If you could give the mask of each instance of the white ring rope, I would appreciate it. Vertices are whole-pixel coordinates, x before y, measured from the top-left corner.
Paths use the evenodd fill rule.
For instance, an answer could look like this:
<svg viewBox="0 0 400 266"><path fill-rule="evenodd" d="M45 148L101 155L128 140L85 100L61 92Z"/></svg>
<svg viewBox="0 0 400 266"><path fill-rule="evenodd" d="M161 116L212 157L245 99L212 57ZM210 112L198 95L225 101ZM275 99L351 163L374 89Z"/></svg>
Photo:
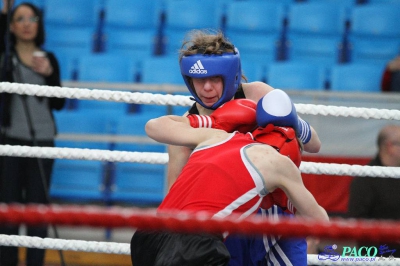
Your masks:
<svg viewBox="0 0 400 266"><path fill-rule="evenodd" d="M110 242L85 241L81 240L68 240L60 239L44 238L24 236L6 235L0 234L0 246L17 246L31 248L47 249L60 250L67 250L89 252L130 255L130 248L129 244Z"/></svg>
<svg viewBox="0 0 400 266"><path fill-rule="evenodd" d="M94 149L65 148L49 147L37 147L13 145L0 145L0 156L9 156L38 158L63 159L92 160L115 162L134 162L154 164L166 164L169 158L167 153L115 151ZM386 177L400 178L400 167L394 167L368 166L326 163L302 162L300 167L301 173L314 174L359 176Z"/></svg>
<svg viewBox="0 0 400 266"><path fill-rule="evenodd" d="M189 106L194 103L188 96L155 94L151 93L128 92L105 90L94 90L78 88L57 87L28 84L13 83L5 82L0 82L0 92L14 93L21 94L40 96L63 98L88 99L95 100L113 101L130 103L143 104L172 105ZM324 105L302 104L295 104L298 113L307 114L329 116L327 115L373 119L400 120L400 110L348 107Z"/></svg>
<svg viewBox="0 0 400 266"><path fill-rule="evenodd" d="M168 161L168 153L144 152L112 151L108 150L91 149L69 148L45 147L37 147L14 145L0 145L0 156L30 157L33 158L65 159L88 160L94 160L114 162L134 162L154 164L166 164Z"/></svg>
<svg viewBox="0 0 400 266"><path fill-rule="evenodd" d="M86 252L103 253L125 255L130 255L130 244L111 242L85 241L81 240L71 240L47 238L32 237L28 236L6 235L0 234L0 246L16 246L20 247L44 249L77 251ZM341 257L338 261L326 260L322 260L318 259L318 255L308 254L307 257L307 265L353 265L361 264L361 261L356 262L356 257ZM375 261L368 261L369 265L400 265L400 259L398 258L380 260L377 256Z"/></svg>
<svg viewBox="0 0 400 266"><path fill-rule="evenodd" d="M33 96L52 97L62 98L83 99L95 100L112 101L129 103L144 104L171 105L191 106L194 102L187 96L177 95L148 93L116 91L106 90L75 88L26 84L4 82L0 82L0 92L14 93L19 94L24 94Z"/></svg>

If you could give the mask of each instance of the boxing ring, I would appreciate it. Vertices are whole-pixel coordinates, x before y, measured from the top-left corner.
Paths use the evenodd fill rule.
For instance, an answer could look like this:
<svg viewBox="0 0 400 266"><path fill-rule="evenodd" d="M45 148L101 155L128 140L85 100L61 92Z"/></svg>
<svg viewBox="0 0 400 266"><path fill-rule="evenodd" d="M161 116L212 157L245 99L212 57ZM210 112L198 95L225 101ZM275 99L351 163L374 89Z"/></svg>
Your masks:
<svg viewBox="0 0 400 266"><path fill-rule="evenodd" d="M248 235L253 234L279 235L283 237L302 237L311 236L339 240L365 240L377 242L382 241L389 244L400 240L400 222L386 221L374 221L334 218L329 222L324 223L301 219L266 220L259 217L252 217L242 220L233 218L216 220L203 213L193 215L182 213L165 216L156 216L155 209L112 207L61 205L28 205L0 204L0 224L52 225L87 226L98 228L123 228L164 229L187 233L201 231L215 233L229 232ZM36 85L0 82L0 92L49 97L111 101L140 104L191 106L193 102L188 96L89 89L41 86ZM94 160L113 162L129 162L159 164L167 164L169 154L149 152L132 152L89 149L0 145L0 156L7 156L61 159ZM65 250L130 255L129 244L121 243L58 239L17 236L0 235L0 245L60 250ZM352 117L368 119L400 120L400 111L396 110L307 104L295 104L298 113L310 115ZM300 167L301 173L357 176L355 175L372 175L378 177L400 178L400 168L323 163L302 162ZM316 255L308 255L308 265L358 265L363 263L349 260L335 261ZM376 261L368 261L373 265L400 265L400 258L384 259L380 260L377 256Z"/></svg>

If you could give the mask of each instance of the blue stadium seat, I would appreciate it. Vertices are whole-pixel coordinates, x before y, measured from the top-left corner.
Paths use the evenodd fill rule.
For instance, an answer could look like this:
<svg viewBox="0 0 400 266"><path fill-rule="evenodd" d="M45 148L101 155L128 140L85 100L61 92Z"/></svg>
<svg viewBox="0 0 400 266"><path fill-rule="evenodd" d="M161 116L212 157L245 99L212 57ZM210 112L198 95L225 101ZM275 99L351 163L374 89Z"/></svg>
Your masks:
<svg viewBox="0 0 400 266"><path fill-rule="evenodd" d="M144 56L150 56L155 52L159 26L160 26L160 8L155 1L127 0L107 0L104 5L105 16L104 21L104 33L105 51L111 53L120 53L126 55L133 56L137 58Z"/></svg>
<svg viewBox="0 0 400 266"><path fill-rule="evenodd" d="M398 40L392 39L372 40L368 38L352 38L350 50L351 54L351 62L356 63L373 63L381 65L385 65L389 61L396 57L396 56L400 54L400 37Z"/></svg>
<svg viewBox="0 0 400 266"><path fill-rule="evenodd" d="M104 19L105 27L121 28L130 29L149 29L158 27L160 17L161 8L157 5L156 1L128 0L105 0L104 7L105 17Z"/></svg>
<svg viewBox="0 0 400 266"><path fill-rule="evenodd" d="M46 38L45 49L55 53L56 56L59 61L62 80L71 80L76 79L76 75L78 66L78 59L83 56L92 54L94 47L94 33L93 29L85 27L80 28L66 28L55 26L46 26Z"/></svg>
<svg viewBox="0 0 400 266"><path fill-rule="evenodd" d="M51 199L65 202L105 203L106 199L104 176L104 163L99 161L56 159L54 164L51 182L49 192Z"/></svg>
<svg viewBox="0 0 400 266"><path fill-rule="evenodd" d="M266 77L266 82L275 88L285 89L302 90L317 90L321 91L325 89L326 75L326 69L318 64L314 64L306 61L302 62L297 61L295 62L285 61L287 62L280 62L272 63L267 66Z"/></svg>
<svg viewBox="0 0 400 266"><path fill-rule="evenodd" d="M323 66L328 67L334 64L338 63L342 61L342 57L341 50L343 46L342 37L338 36L325 36L321 35L315 36L307 36L295 34L290 35L288 43L288 60L293 61L307 61L319 64Z"/></svg>
<svg viewBox="0 0 400 266"><path fill-rule="evenodd" d="M316 2L308 2L296 3L289 6L287 36L288 60L298 60L302 61L307 60L320 63L327 66L339 62L341 59L340 55L346 30L347 12L346 7L339 4L332 3L332 1L328 3Z"/></svg>
<svg viewBox="0 0 400 266"><path fill-rule="evenodd" d="M109 120L105 116L104 112L92 112L75 110L71 111L61 110L63 111L53 112L55 119L57 125L58 133L62 133L69 134L73 133L90 134L109 134L112 130Z"/></svg>
<svg viewBox="0 0 400 266"><path fill-rule="evenodd" d="M125 57L121 55L109 54L93 54L91 55L83 56L79 59L78 66L78 80L88 82L118 82L122 83L135 82L137 62L128 57ZM78 109L87 110L96 110L106 112L113 112L121 114L128 112L128 104L120 102L108 101L84 100L78 100Z"/></svg>
<svg viewBox="0 0 400 266"><path fill-rule="evenodd" d="M71 55L80 55L80 56L89 54L93 51L93 47L94 33L93 29L85 27L73 28L65 28L52 25L46 25L46 49L58 51Z"/></svg>
<svg viewBox="0 0 400 266"><path fill-rule="evenodd" d="M307 2L312 2L325 4L324 3L330 4L331 3L336 4L341 6L345 6L349 8L351 8L358 4L360 0L307 0ZM372 0L368 0L370 1Z"/></svg>
<svg viewBox="0 0 400 266"><path fill-rule="evenodd" d="M377 38L400 38L400 27L398 27L398 19L400 11L400 4L367 4L365 5L361 5L355 6L352 10L350 21L351 23L351 30L350 32L352 36L367 37L372 39Z"/></svg>
<svg viewBox="0 0 400 266"><path fill-rule="evenodd" d="M330 89L333 91L364 92L380 92L380 86L381 78L384 68L382 65L361 63L348 63L350 64L345 64L333 66L331 70L330 79Z"/></svg>
<svg viewBox="0 0 400 266"><path fill-rule="evenodd" d="M157 117L150 114L143 115L137 114L127 114L129 115L125 115L118 118L117 133L117 134L122 135L132 135L143 136L147 136L145 130L145 125L149 119Z"/></svg>
<svg viewBox="0 0 400 266"><path fill-rule="evenodd" d="M234 31L239 31L244 32L249 31L265 33L279 33L282 31L284 15L285 17L284 5L276 2L260 1L232 1L227 6L227 19L226 30L227 32Z"/></svg>
<svg viewBox="0 0 400 266"><path fill-rule="evenodd" d="M183 85L184 83L180 70L179 65L178 56L154 56L152 57L144 58L141 63L141 82L151 84L172 84Z"/></svg>
<svg viewBox="0 0 400 266"><path fill-rule="evenodd" d="M61 27L71 27L69 26L78 27L90 27L94 28L100 17L100 2L96 0L75 1L72 5L71 1L65 0L51 0L45 2L44 9L44 15L45 23L49 25L57 25Z"/></svg>
<svg viewBox="0 0 400 266"><path fill-rule="evenodd" d="M156 52L157 34L156 29L142 30L121 29L117 28L107 28L104 33L105 43L105 52L111 54L117 54L121 55L128 56L134 59L139 60L144 57L153 56Z"/></svg>
<svg viewBox="0 0 400 266"><path fill-rule="evenodd" d="M150 205L159 204L163 198L165 193L165 165L141 163L122 163L118 162L114 164L114 169L112 179L113 180L111 189L110 200L115 203L121 203L143 205ZM124 136L137 137L146 137L145 129L145 125L148 120L155 117L149 113L143 114L133 114L122 116L118 119L117 134L122 137ZM151 152L166 153L166 145L153 142L147 142L142 140L135 143L126 141L115 142L114 150L121 151L144 152Z"/></svg>
<svg viewBox="0 0 400 266"><path fill-rule="evenodd" d="M155 164L133 163L121 163L119 162L115 164L115 180L112 186L110 200L114 203L121 203L148 206L157 205L161 203L165 195L166 191L165 165Z"/></svg>
<svg viewBox="0 0 400 266"><path fill-rule="evenodd" d="M187 32L193 29L221 29L221 24L222 16L219 12L220 10L218 1L212 0L204 0L200 1L192 0L166 0L164 9L165 19L163 34L163 53L171 55L176 55Z"/></svg>
<svg viewBox="0 0 400 266"><path fill-rule="evenodd" d="M277 60L278 55L278 51L282 34L283 34L284 16L285 16L283 4L276 2L252 1L232 1L227 6L225 34L239 50L242 58L246 60L262 63L266 63Z"/></svg>
<svg viewBox="0 0 400 266"><path fill-rule="evenodd" d="M365 1L369 4L399 4L400 2L400 0L367 0Z"/></svg>
<svg viewBox="0 0 400 266"><path fill-rule="evenodd" d="M30 3L43 10L45 4L45 0L15 0L14 3L14 7L17 6L22 3ZM1 9L2 7L2 2L0 5Z"/></svg>
<svg viewBox="0 0 400 266"><path fill-rule="evenodd" d="M351 29L349 35L351 61L355 63L370 62L377 62L380 64L393 58L400 52L400 27L398 27L398 22L400 11L400 4L366 4L357 6L352 9L351 20Z"/></svg>
<svg viewBox="0 0 400 266"><path fill-rule="evenodd" d="M79 59L78 78L79 81L114 82L132 82L135 80L136 70L136 61L122 55L95 54L83 56Z"/></svg>
<svg viewBox="0 0 400 266"><path fill-rule="evenodd" d="M244 74L249 82L258 81L265 81L265 72L266 66L269 64L265 63L262 63L257 61L249 60L246 56L245 58L241 58L242 75L243 74Z"/></svg>

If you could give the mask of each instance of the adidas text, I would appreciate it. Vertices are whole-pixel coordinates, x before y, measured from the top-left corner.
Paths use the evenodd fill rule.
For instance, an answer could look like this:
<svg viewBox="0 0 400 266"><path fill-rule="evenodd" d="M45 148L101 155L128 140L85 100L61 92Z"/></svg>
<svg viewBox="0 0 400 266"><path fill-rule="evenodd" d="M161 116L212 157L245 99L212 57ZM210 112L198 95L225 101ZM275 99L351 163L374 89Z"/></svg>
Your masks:
<svg viewBox="0 0 400 266"><path fill-rule="evenodd" d="M207 74L207 70L202 70L198 69L192 70L194 69L190 69L189 72L189 73L194 74Z"/></svg>

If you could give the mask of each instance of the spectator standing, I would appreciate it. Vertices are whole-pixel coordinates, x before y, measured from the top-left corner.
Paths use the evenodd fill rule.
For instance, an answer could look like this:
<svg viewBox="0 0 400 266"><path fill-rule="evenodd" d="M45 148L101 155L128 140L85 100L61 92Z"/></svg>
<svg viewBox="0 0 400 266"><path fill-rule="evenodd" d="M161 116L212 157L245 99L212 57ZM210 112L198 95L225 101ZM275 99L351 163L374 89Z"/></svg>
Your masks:
<svg viewBox="0 0 400 266"><path fill-rule="evenodd" d="M0 18L0 37L1 73L2 81L31 84L55 86L60 86L60 76L58 62L54 55L41 49L45 39L43 17L40 10L35 6L29 3L22 3L11 10L14 1L3 0L3 6ZM54 147L54 139L56 132L56 127L52 111L62 109L65 103L65 99L21 95L15 94L1 93L0 144ZM0 160L0 202L7 203L27 203L48 204L48 189L54 160L46 159L2 156ZM16 266L18 262L18 247L0 247L0 265L9 266ZM29 248L27 252L27 266L36 266L43 265L45 250ZM47 227L27 227L27 236L35 236L43 238L47 237ZM10 235L19 235L19 226L4 226L0 228L0 233ZM8 29L9 24L9 34L7 37ZM9 64L4 64L5 60Z"/></svg>
<svg viewBox="0 0 400 266"><path fill-rule="evenodd" d="M364 177L355 177L351 184L350 191L349 208L348 213L350 217L366 219L400 220L400 179L396 178ZM375 166L400 167L400 126L391 124L382 128L378 135L377 141L378 151L376 156L369 163L370 166ZM396 253L392 254L396 257L400 257L400 242L396 245L388 243L359 243L359 245L366 246L375 246L379 248L382 245L387 245L390 250L396 249Z"/></svg>

